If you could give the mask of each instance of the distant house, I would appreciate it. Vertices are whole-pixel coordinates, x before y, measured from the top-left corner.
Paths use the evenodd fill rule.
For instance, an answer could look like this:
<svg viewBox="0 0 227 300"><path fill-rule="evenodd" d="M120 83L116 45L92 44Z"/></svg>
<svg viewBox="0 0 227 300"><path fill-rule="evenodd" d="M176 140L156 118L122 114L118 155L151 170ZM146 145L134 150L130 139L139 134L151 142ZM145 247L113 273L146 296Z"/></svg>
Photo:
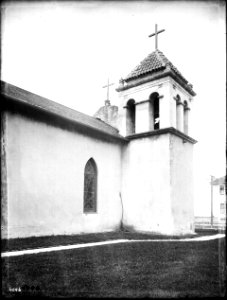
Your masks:
<svg viewBox="0 0 227 300"><path fill-rule="evenodd" d="M213 219L212 221L211 214L209 217L205 216L201 216L195 217L195 228L199 229L202 228L211 228L211 227L220 229L224 229L226 226L226 176L221 177L213 179L211 183L211 188L213 203L213 210L212 208L213 215Z"/></svg>
<svg viewBox="0 0 227 300"><path fill-rule="evenodd" d="M224 176L220 178L216 178L212 183L213 189L213 202L216 210L214 211L215 215L218 219L219 223L221 222L222 223L226 221L226 177Z"/></svg>

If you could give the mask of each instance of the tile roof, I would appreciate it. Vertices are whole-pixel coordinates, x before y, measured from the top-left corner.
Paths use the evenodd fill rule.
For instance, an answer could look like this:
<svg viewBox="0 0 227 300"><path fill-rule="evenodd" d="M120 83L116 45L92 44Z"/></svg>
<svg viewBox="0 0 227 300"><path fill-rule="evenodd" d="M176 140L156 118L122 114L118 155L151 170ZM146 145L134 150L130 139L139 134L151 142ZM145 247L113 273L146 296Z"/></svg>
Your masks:
<svg viewBox="0 0 227 300"><path fill-rule="evenodd" d="M1 81L1 93L6 96L8 100L12 99L17 102L26 105L28 105L46 112L57 115L64 118L68 120L95 130L103 133L121 139L125 139L119 134L117 129L95 118L77 111L55 102L48 99L35 94L8 83Z"/></svg>
<svg viewBox="0 0 227 300"><path fill-rule="evenodd" d="M172 71L177 75L186 83L187 83L187 81L179 71L166 57L161 51L157 49L146 57L143 61L141 61L139 65L128 75L127 74L126 78L123 80L127 82L131 80L139 77L152 72L152 73L166 68L168 65Z"/></svg>

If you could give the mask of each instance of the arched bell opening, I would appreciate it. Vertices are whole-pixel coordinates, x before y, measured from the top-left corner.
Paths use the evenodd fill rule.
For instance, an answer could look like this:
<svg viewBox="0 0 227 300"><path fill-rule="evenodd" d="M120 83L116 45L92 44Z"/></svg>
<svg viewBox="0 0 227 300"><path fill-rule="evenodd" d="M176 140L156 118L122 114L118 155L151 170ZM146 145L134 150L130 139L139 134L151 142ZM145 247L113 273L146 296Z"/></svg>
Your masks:
<svg viewBox="0 0 227 300"><path fill-rule="evenodd" d="M126 114L126 134L129 135L134 134L135 132L135 101L134 99L130 99L127 103L126 108L127 109Z"/></svg>

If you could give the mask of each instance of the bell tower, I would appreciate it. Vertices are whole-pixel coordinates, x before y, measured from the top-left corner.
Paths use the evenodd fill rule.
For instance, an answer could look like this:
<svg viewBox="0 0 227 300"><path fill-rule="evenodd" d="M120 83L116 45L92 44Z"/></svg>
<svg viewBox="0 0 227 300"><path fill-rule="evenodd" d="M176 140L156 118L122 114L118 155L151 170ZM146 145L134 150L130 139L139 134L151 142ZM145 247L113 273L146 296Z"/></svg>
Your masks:
<svg viewBox="0 0 227 300"><path fill-rule="evenodd" d="M172 127L187 135L189 134L190 111L192 99L196 95L192 88L193 88L178 70L166 57L160 50L157 49L147 56L125 79L121 79L117 91L119 92L120 104L119 116L120 120L120 133L125 136L144 132Z"/></svg>
<svg viewBox="0 0 227 300"><path fill-rule="evenodd" d="M128 226L132 226L135 230L168 234L184 234L194 232L193 181L193 144L197 142L190 135L190 111L192 99L196 95L191 84L187 81L179 71L158 48L158 34L165 30L158 31L156 24L154 35L152 33L149 37L155 36L155 50L150 54L127 76L119 81L119 102L118 121L120 134L126 137L129 142L123 153L123 171L122 198L125 210L123 223Z"/></svg>

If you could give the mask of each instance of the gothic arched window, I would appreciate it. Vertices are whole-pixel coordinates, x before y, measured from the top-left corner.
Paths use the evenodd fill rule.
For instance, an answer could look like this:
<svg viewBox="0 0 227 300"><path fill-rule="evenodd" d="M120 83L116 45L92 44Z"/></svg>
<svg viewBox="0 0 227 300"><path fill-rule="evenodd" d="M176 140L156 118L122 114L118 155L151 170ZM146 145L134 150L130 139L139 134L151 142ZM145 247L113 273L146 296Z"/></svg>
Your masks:
<svg viewBox="0 0 227 300"><path fill-rule="evenodd" d="M96 164L93 158L90 158L86 164L84 172L84 213L95 212L97 211L97 169Z"/></svg>
<svg viewBox="0 0 227 300"><path fill-rule="evenodd" d="M135 132L135 100L131 99L127 102L127 104L126 109L127 107L126 124L126 131L127 135L134 134Z"/></svg>

